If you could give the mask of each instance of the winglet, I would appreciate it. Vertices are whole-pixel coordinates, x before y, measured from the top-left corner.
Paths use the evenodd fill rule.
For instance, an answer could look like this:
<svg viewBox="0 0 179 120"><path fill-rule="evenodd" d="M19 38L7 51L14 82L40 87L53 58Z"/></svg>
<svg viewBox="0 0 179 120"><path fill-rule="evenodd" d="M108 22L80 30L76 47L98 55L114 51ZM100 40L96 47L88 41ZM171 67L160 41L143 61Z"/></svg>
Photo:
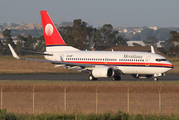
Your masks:
<svg viewBox="0 0 179 120"><path fill-rule="evenodd" d="M154 47L152 45L151 48L151 53L155 53Z"/></svg>
<svg viewBox="0 0 179 120"><path fill-rule="evenodd" d="M20 58L16 53L10 44L8 44L9 47L12 54L14 58L19 59L20 59Z"/></svg>

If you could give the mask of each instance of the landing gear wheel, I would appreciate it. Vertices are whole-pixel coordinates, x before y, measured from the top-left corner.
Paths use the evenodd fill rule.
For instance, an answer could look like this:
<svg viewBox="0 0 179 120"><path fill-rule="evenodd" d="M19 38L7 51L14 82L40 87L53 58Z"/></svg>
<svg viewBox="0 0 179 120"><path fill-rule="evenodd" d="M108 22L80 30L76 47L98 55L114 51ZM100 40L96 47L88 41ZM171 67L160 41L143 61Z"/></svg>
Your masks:
<svg viewBox="0 0 179 120"><path fill-rule="evenodd" d="M91 75L90 74L89 79L90 81L97 80L99 79L97 78L96 78Z"/></svg>
<svg viewBox="0 0 179 120"><path fill-rule="evenodd" d="M158 78L156 77L154 77L154 81L158 81Z"/></svg>
<svg viewBox="0 0 179 120"><path fill-rule="evenodd" d="M114 76L112 78L113 81L120 81L121 79L122 78L118 75Z"/></svg>

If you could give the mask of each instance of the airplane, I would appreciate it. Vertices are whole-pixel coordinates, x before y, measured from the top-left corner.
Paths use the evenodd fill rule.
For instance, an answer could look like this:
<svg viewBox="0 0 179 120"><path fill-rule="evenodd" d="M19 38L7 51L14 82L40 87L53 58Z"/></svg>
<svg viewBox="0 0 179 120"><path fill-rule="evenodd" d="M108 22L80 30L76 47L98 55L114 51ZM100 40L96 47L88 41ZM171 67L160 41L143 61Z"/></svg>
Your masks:
<svg viewBox="0 0 179 120"><path fill-rule="evenodd" d="M151 46L151 52L138 52L130 51L132 52L126 51L84 51L80 50L71 46L68 46L65 42L56 28L47 12L48 11L41 11L41 15L44 37L45 39L46 51L42 53L38 53L44 56L46 60L39 59L23 58L18 56L15 51L10 44L8 44L12 54L14 58L18 59L31 60L36 61L49 62L56 65L53 67L63 67L67 69L83 72L88 72L89 74L89 80L91 81L96 80L99 78L112 78L113 81L121 80L121 75L125 75L129 74L133 76L135 78L149 78L154 77L154 81L158 81L158 77L163 76L174 67L171 62L170 62L164 57L160 55L155 53L153 46Z"/></svg>

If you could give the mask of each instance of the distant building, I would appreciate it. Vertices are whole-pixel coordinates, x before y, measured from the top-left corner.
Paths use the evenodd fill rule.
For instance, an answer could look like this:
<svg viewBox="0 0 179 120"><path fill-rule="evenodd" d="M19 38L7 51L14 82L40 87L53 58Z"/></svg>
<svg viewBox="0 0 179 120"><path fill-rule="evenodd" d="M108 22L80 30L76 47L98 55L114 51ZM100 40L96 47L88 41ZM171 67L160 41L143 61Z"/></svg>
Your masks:
<svg viewBox="0 0 179 120"><path fill-rule="evenodd" d="M128 46L134 46L133 43L136 43L142 45L140 46L144 46L146 45L142 42L144 41L127 41ZM162 42L163 42L165 41L160 41L157 43L157 47L163 47L159 44Z"/></svg>
<svg viewBox="0 0 179 120"><path fill-rule="evenodd" d="M144 28L140 28L132 30L136 33L134 34L139 33L143 30L143 29Z"/></svg>
<svg viewBox="0 0 179 120"><path fill-rule="evenodd" d="M62 27L70 26L71 28L73 26L73 22L61 22L59 26Z"/></svg>
<svg viewBox="0 0 179 120"><path fill-rule="evenodd" d="M151 29L156 30L159 28L155 26L152 27L148 27Z"/></svg>
<svg viewBox="0 0 179 120"><path fill-rule="evenodd" d="M128 46L134 46L133 43L136 43L142 45L140 46L144 46L146 45L142 42L144 41L127 41Z"/></svg>
<svg viewBox="0 0 179 120"><path fill-rule="evenodd" d="M127 29L123 29L123 32L126 33L129 31Z"/></svg>
<svg viewBox="0 0 179 120"><path fill-rule="evenodd" d="M42 29L42 25L37 23L30 23L28 24L22 25L15 27L15 29L24 30L28 30L37 29L41 30Z"/></svg>

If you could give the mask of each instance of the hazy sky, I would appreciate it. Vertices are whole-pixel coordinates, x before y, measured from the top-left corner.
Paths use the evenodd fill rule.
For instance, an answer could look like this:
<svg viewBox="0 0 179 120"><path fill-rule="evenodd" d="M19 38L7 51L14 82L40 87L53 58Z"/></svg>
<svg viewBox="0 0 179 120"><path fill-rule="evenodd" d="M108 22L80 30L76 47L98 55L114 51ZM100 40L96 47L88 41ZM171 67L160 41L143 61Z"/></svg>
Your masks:
<svg viewBox="0 0 179 120"><path fill-rule="evenodd" d="M95 27L99 27L106 23L109 23L113 25L113 27L139 27L146 26L151 27L149 26L172 27L179 27L179 0L1 0L0 9L0 24L7 23L9 14L10 18L10 23L20 23L20 21L27 23L39 23L41 19L40 14L40 10L47 10L50 16L55 23L59 24L61 19L64 21L73 22L74 19L81 19L86 22Z"/></svg>

